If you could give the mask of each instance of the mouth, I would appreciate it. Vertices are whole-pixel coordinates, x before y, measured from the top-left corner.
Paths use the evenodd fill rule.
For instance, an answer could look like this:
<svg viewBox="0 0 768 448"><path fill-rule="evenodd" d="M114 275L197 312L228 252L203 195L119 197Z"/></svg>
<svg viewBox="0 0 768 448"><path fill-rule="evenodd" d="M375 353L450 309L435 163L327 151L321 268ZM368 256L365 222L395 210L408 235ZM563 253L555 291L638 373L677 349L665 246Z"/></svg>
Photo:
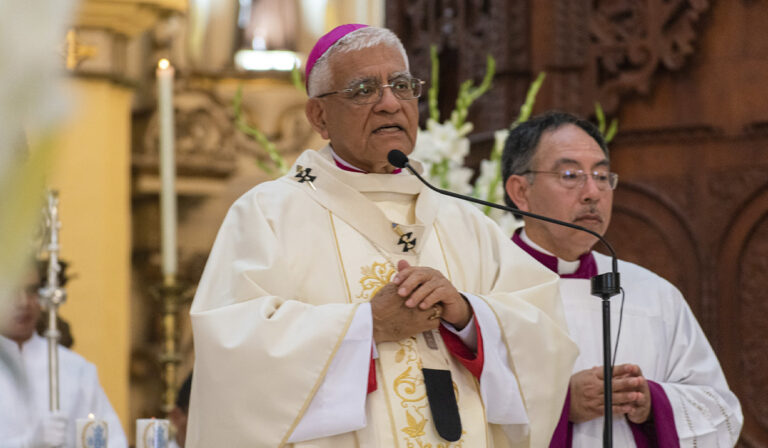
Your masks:
<svg viewBox="0 0 768 448"><path fill-rule="evenodd" d="M574 221L575 222L594 223L602 223L603 221L602 217L600 215L596 214L585 214L577 217Z"/></svg>
<svg viewBox="0 0 768 448"><path fill-rule="evenodd" d="M386 124L375 129L372 133L375 134L389 134L404 131L403 127L397 124Z"/></svg>

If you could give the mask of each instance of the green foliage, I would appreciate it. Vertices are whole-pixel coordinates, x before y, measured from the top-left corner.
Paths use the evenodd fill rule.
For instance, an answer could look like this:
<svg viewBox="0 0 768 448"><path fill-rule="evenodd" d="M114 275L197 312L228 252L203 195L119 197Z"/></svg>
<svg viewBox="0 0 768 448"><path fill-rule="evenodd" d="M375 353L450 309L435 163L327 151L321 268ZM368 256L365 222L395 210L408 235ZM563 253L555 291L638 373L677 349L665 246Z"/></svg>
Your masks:
<svg viewBox="0 0 768 448"><path fill-rule="evenodd" d="M276 168L279 175L287 173L289 168L287 164L275 146L263 132L247 123L242 112L242 86L239 86L234 98L233 99L233 104L236 128L241 132L255 139L267 153L273 165L273 167L262 161L257 161L257 163L262 170L269 174L274 174Z"/></svg>
<svg viewBox="0 0 768 448"><path fill-rule="evenodd" d="M302 71L300 69L298 65L293 68L291 75L291 80L295 88L302 93L307 94L305 83L303 79Z"/></svg>
<svg viewBox="0 0 768 448"><path fill-rule="evenodd" d="M439 60L437 52L437 46L433 44L430 47L431 69L431 75L430 86L428 90L428 102L430 118L436 122L439 122L438 94L439 90Z"/></svg>
<svg viewBox="0 0 768 448"><path fill-rule="evenodd" d="M480 85L475 88L473 80L466 80L460 86L459 91L454 110L451 115L451 121L457 129L461 128L466 121L468 110L472 103L485 93L491 88L493 79L495 72L495 67L496 63L494 58L488 53L486 63L486 73Z"/></svg>
<svg viewBox="0 0 768 448"><path fill-rule="evenodd" d="M610 143L610 142L615 136L618 130L618 122L617 118L613 118L606 131L606 118L602 107L600 103L596 101L595 106L595 112L596 118L598 122L598 131L602 134L604 138L606 143Z"/></svg>
<svg viewBox="0 0 768 448"><path fill-rule="evenodd" d="M495 175L489 185L487 196L484 200L495 203L501 201L503 198L498 197L499 186L502 182L501 163L501 158L503 153L504 143L508 131L504 133L504 138L497 138L491 153L490 161L496 166ZM521 105L519 114L515 121L510 125L509 129L512 129L521 123L526 121L530 118L537 95L546 77L546 72L540 72L536 79L532 83L527 90L525 102ZM482 209L487 216L491 211L491 207L486 206Z"/></svg>

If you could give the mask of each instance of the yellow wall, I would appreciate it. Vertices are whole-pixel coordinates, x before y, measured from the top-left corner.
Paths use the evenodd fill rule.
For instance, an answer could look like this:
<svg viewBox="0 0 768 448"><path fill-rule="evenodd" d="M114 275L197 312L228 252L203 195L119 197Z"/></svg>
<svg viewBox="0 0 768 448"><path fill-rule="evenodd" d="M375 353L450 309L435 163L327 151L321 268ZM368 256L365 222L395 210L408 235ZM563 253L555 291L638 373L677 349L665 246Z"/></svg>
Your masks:
<svg viewBox="0 0 768 448"><path fill-rule="evenodd" d="M73 349L97 366L100 380L125 429L133 427L128 421L129 357L130 192L130 122L131 90L106 80L90 80L71 78L66 81L66 90L72 94L73 106L58 140L50 186L60 191L61 257L71 262L70 273L76 276L67 287L68 299L61 309L61 315L70 322L75 342Z"/></svg>

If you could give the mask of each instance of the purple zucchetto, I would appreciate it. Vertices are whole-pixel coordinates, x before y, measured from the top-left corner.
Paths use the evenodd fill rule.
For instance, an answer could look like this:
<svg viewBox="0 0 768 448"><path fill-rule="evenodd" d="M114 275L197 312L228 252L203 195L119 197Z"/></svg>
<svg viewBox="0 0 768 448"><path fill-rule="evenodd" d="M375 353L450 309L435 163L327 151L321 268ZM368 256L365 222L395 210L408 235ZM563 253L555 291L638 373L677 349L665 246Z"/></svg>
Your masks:
<svg viewBox="0 0 768 448"><path fill-rule="evenodd" d="M345 24L336 27L319 39L309 54L306 65L305 76L305 84L308 91L309 83L309 78L311 71L318 59L322 57L325 52L339 40L348 34L362 28L368 27L368 25L360 24Z"/></svg>

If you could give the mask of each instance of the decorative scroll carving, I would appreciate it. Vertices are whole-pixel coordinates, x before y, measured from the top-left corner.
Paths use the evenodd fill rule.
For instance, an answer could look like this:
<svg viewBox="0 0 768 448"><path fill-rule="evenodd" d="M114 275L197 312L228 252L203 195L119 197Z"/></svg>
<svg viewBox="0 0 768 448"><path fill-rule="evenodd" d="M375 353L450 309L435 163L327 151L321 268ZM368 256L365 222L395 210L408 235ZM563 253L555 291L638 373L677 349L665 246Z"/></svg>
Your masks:
<svg viewBox="0 0 768 448"><path fill-rule="evenodd" d="M491 54L496 60L497 77L494 87L496 94L482 96L471 112L484 111L482 117L470 117L478 131L499 129L509 124L515 111L505 104L520 104L525 93L525 88L519 88L513 77L523 73L525 87L530 80L525 70L529 64L528 7L527 2L500 0L398 0L387 2L387 24L401 39L409 54L412 73L423 79L429 79L431 64L429 50L431 45L437 45L441 66L439 102L444 118L454 106L455 96L461 82L467 79L480 80L484 74L486 63L486 55Z"/></svg>
<svg viewBox="0 0 768 448"><path fill-rule="evenodd" d="M755 228L751 238L746 242L741 264L739 283L741 310L738 327L742 329L740 365L742 372L748 372L741 377L744 382L741 397L745 413L751 414L763 428L768 428L768 401L764 399L768 396L768 382L764 381L764 376L756 373L768 370L768 339L765 332L765 317L768 313L768 303L765 299L765 274L768 270L768 220L763 219Z"/></svg>
<svg viewBox="0 0 768 448"><path fill-rule="evenodd" d="M234 143L235 133L234 124L225 107L210 94L202 91L182 91L175 94L174 100L177 170L180 175L227 176L235 170L235 147ZM158 116L155 112L150 119L140 147L134 149L133 164L142 171L157 172L159 149L159 137Z"/></svg>
<svg viewBox="0 0 768 448"><path fill-rule="evenodd" d="M615 112L621 96L629 92L648 93L652 76L661 65L670 70L680 70L687 56L693 53L696 36L695 26L701 14L709 9L709 0L647 0L643 1L623 0L597 0L589 22L589 32L591 44L591 55L588 70L595 89L595 98L608 113Z"/></svg>

